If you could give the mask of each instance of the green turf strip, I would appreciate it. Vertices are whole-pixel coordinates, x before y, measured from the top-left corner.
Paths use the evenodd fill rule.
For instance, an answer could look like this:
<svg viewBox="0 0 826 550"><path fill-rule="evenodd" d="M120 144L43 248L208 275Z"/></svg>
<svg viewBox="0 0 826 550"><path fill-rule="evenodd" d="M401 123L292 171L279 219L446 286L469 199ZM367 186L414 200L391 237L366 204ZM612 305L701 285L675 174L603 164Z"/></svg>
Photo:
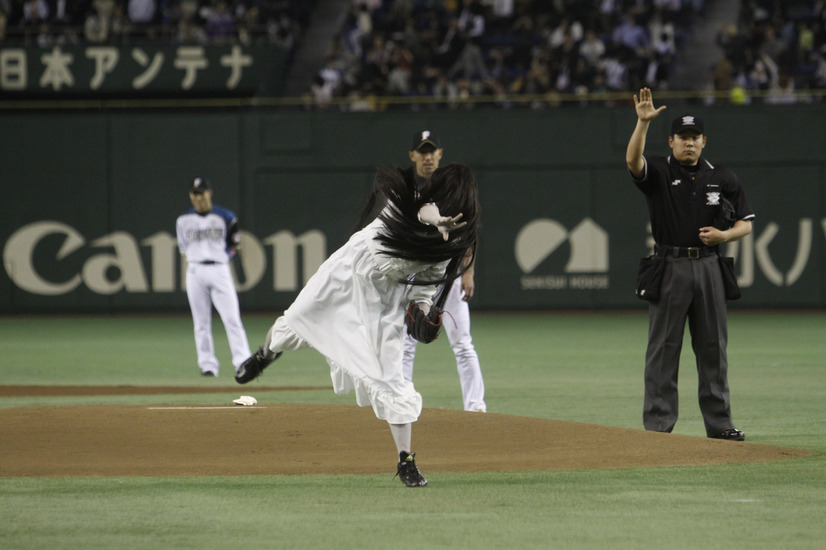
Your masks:
<svg viewBox="0 0 826 550"><path fill-rule="evenodd" d="M810 458L741 465L522 473L444 474L429 477L431 485L423 490L406 489L390 476L316 476L52 479L0 478L0 549L177 548L398 548L516 548L820 549L826 540L823 513L826 508L826 361L826 315L822 312L733 312L730 316L729 362L734 419L751 442L809 449L822 453ZM483 366L489 411L634 428L641 428L642 374L647 319L643 311L624 313L473 314L473 337ZM186 317L61 317L0 318L0 385L142 385L226 387L227 393L173 395L175 403L224 403L229 395L252 393L251 386L234 386L229 373L229 354L220 321L215 321L216 348L224 366L219 379L203 380L195 368L191 320ZM445 338L419 348L415 378L426 407L462 408L454 362ZM326 364L314 351L285 355L263 381L268 386L330 387ZM681 365L681 417L674 432L699 436L704 433L696 399L696 373L687 335ZM54 404L169 402L170 396L0 397L2 407ZM319 389L268 393L264 397L284 402L352 404L352 398ZM245 321L252 345L257 345L273 318L250 315ZM0 441L1 449L15 442Z"/></svg>

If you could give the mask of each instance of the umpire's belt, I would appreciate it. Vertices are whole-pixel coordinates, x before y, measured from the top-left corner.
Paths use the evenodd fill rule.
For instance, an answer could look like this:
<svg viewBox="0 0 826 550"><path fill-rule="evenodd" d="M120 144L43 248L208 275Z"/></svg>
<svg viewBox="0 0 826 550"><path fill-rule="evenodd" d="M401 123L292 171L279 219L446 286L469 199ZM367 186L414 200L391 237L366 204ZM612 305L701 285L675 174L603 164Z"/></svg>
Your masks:
<svg viewBox="0 0 826 550"><path fill-rule="evenodd" d="M669 256L673 257L695 259L715 255L718 253L717 247L680 247L664 245L655 245L655 254L661 257L665 257Z"/></svg>

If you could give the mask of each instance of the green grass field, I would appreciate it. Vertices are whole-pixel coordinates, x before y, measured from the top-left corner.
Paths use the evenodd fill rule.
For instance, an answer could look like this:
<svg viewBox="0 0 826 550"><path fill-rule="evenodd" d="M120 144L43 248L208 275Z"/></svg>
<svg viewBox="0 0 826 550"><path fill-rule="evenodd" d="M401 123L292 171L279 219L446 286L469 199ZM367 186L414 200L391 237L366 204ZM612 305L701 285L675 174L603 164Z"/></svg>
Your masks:
<svg viewBox="0 0 826 550"><path fill-rule="evenodd" d="M444 549L537 548L652 549L818 549L826 547L826 312L735 312L730 314L730 380L735 424L748 433L746 441L818 451L814 457L761 463L712 466L434 475L427 490L409 490L388 475L129 478L0 478L0 549L111 549L334 548L338 550L385 548ZM648 317L640 310L631 312L474 314L473 333L485 377L488 409L492 412L641 429L642 373ZM11 317L0 319L0 385L124 385L225 386L227 393L164 396L38 397L0 397L0 407L69 404L227 403L227 396L240 394L231 376L226 338L217 319L214 328L222 371L218 379L201 379L195 366L190 318L183 316ZM460 391L452 355L444 337L431 345L419 347L415 378L426 407L461 409ZM266 375L265 385L329 388L329 372L323 359L312 350L285 355ZM689 340L686 336L680 382L682 415L674 433L704 436L696 398L696 373ZM353 404L353 396L336 396L330 388L293 391L256 393L258 401ZM251 345L258 346L273 317L245 316ZM0 440L0 461L3 448L16 442Z"/></svg>

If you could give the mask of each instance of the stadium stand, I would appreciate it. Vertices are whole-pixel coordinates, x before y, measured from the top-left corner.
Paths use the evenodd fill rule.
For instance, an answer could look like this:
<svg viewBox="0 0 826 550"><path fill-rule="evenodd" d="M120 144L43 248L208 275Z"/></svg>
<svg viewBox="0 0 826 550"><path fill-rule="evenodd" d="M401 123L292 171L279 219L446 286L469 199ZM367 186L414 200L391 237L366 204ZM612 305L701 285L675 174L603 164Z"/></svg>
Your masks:
<svg viewBox="0 0 826 550"><path fill-rule="evenodd" d="M818 0L741 0L737 19L724 26L717 35L717 44L721 52L720 60L713 68L713 89L731 92L732 101L743 103L752 101L753 92L763 92L760 97L767 103L779 104L813 100L804 94L794 93L826 88L826 2Z"/></svg>
<svg viewBox="0 0 826 550"><path fill-rule="evenodd" d="M213 43L271 44L283 46L288 53L288 58L292 57L308 25L316 0L0 0L0 44L48 47L56 45L93 43L122 45L146 43L201 45Z"/></svg>
<svg viewBox="0 0 826 550"><path fill-rule="evenodd" d="M445 98L454 108L471 107L464 99L473 96L512 97L521 95L545 97L550 102L558 95L632 90L644 86L667 90L670 73L682 42L702 13L704 1L658 0L642 1L580 0L440 1L432 0L384 1L354 0L331 44L324 66L316 75L310 91L315 108L326 108L334 97L351 97L361 109L377 103L364 98L409 97ZM507 99L498 104L509 107Z"/></svg>
<svg viewBox="0 0 826 550"><path fill-rule="evenodd" d="M730 101L800 102L802 91L826 88L826 0L665 0L0 0L0 44L45 47L63 44L139 44L145 42L186 45L235 43L280 45L288 52L289 76L285 94L305 97L304 107L319 110L335 106L352 110L385 109L411 102L414 108L474 108L471 98L486 97L489 104L507 108L517 105L536 107L559 104L559 99L612 92L629 92L646 85L657 90L704 89L716 97L727 94Z"/></svg>
<svg viewBox="0 0 826 550"><path fill-rule="evenodd" d="M558 104L559 99L609 92L634 91L645 85L657 90L681 89L726 91L740 86L753 91L772 90L765 102L789 101L791 89L822 87L826 84L826 3L822 0L741 0L739 6L731 0L352 0L320 70L315 73L306 104L315 108L383 109L395 107L392 99L408 98L416 109L428 104L427 99L444 102L451 108L474 108L469 98L487 96L499 107L514 107L514 98L536 98L519 104L535 107ZM350 98L350 104L332 101L336 98Z"/></svg>

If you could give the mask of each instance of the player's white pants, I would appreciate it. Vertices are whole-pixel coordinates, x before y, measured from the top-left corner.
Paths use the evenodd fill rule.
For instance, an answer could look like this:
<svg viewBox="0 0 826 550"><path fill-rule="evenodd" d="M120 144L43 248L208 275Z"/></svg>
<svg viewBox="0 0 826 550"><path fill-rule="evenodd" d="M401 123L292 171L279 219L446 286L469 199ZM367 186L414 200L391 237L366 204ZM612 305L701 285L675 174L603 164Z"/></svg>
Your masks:
<svg viewBox="0 0 826 550"><path fill-rule="evenodd" d="M236 369L251 353L246 333L241 320L239 303L230 269L228 264L200 265L196 264L188 266L186 278L186 288L193 319L198 366L203 372L210 371L218 375L219 362L215 354L212 330L212 305L218 312L226 332L232 357L232 363Z"/></svg>
<svg viewBox="0 0 826 550"><path fill-rule="evenodd" d="M462 392L464 409L468 411L486 411L486 405L484 399L485 390L478 355L473 345L470 330L470 316L468 303L462 299L461 278L457 278L453 283L444 306L443 327L455 356ZM417 341L405 332L403 366L404 378L412 382Z"/></svg>

